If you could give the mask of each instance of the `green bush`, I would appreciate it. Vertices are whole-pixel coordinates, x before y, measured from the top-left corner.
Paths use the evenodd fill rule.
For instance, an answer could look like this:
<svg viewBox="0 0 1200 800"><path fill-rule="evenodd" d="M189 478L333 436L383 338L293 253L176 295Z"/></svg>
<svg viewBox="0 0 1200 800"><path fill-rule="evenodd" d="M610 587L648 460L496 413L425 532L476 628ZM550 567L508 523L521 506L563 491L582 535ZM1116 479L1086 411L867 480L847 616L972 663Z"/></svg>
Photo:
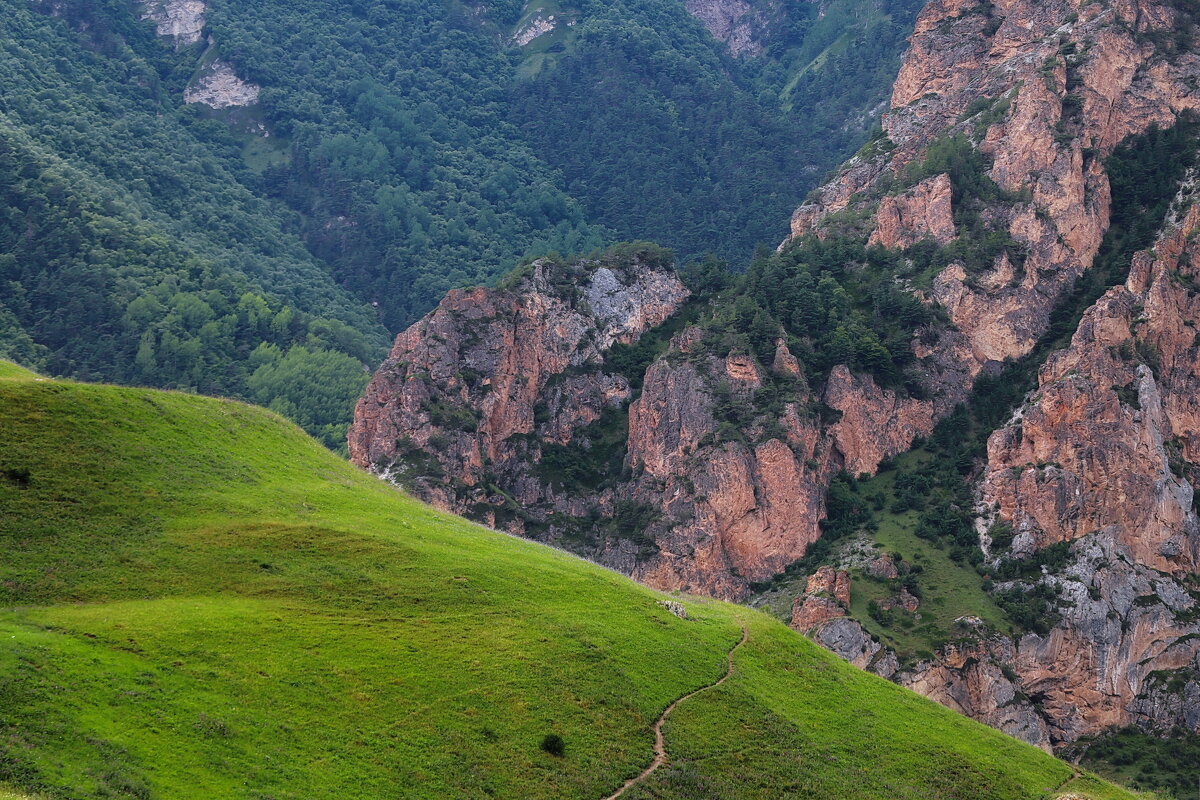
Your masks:
<svg viewBox="0 0 1200 800"><path fill-rule="evenodd" d="M541 749L552 756L561 757L565 755L565 743L563 739L560 735L551 733L544 736L540 745Z"/></svg>

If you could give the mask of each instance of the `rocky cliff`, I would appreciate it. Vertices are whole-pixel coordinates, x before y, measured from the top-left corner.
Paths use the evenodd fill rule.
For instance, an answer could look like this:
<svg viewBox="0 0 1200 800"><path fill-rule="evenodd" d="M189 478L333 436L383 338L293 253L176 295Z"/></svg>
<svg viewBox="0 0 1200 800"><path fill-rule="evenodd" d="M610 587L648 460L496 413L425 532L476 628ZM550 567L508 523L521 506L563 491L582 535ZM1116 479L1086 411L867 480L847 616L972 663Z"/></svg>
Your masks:
<svg viewBox="0 0 1200 800"><path fill-rule="evenodd" d="M142 19L154 20L158 35L172 38L178 48L200 42L206 22L205 14L208 8L203 0L142 0Z"/></svg>
<svg viewBox="0 0 1200 800"><path fill-rule="evenodd" d="M862 324L827 318L857 336L842 364L814 351L823 322L804 323L812 308L797 299L779 319L722 295L695 302L659 257L630 252L569 264L544 261L504 289L452 293L435 312L403 334L359 405L349 443L354 460L444 506L587 554L655 586L738 598L802 558L817 558L834 475L873 475L881 462L908 449L968 398L978 381L1030 356L1100 257L1115 211L1110 157L1122 143L1155 128L1170 128L1200 105L1200 38L1190 4L1130 0L1115 2L934 0L922 11L880 135L797 210L766 296L811 291L795 274L830 252L858 253L820 273L835 307L885 309L890 291L918 298L928 317L879 343ZM1003 636L966 614L954 642L916 663L897 658L855 619L836 572L820 574L790 606L794 624L846 658L1046 748L1128 721L1155 727L1197 723L1197 522L1192 502L1197 452L1195 294L1191 242L1197 219L1184 192L1154 246L1120 268L1130 276L1087 311L1069 347L1049 357L1024 408L989 441L985 462L964 465L978 496L978 520L981 571L995 572L994 592L1026 589L1050 596L1045 631ZM904 589L883 607L918 620L919 599ZM869 277L878 262L896 269L881 282Z"/></svg>
<svg viewBox="0 0 1200 800"><path fill-rule="evenodd" d="M756 55L762 51L762 30L767 23L767 15L745 0L686 0L685 5L687 11L705 25L714 38L723 43L733 55L738 56L745 54Z"/></svg>
<svg viewBox="0 0 1200 800"><path fill-rule="evenodd" d="M546 260L535 262L510 290L453 290L435 311L401 335L358 405L349 444L353 460L365 466L402 467L405 446L425 447L453 478L438 484L422 476L429 491L437 493L443 505L464 511L466 503L484 501L492 471L498 463L524 467L530 435L558 445L571 440L576 430L598 420L606 409L626 403L631 393L625 377L603 372L603 355L615 342L634 343L647 328L661 323L677 310L688 294L674 273L635 259L618 267L598 261L565 265ZM543 495L526 491L519 500L536 503Z"/></svg>
<svg viewBox="0 0 1200 800"><path fill-rule="evenodd" d="M1200 312L1200 274L1193 265L1199 254L1200 209L1192 205L1190 181L1180 194L1153 249L1135 255L1127 282L1111 289L1086 311L1068 347L1052 354L1039 371L1038 386L1008 424L990 436L979 493L978 526L987 569L1002 576L1031 561L1035 568L996 584L995 590L1048 594L1046 630L1013 637L991 635L979 626L960 643L946 647L937 657L900 672L893 661L878 658L861 627L831 637L822 626L794 619L793 624L851 661L861 661L867 647L870 668L962 712L1045 748L1132 723L1157 732L1200 729L1200 532L1194 500L1197 476L1195 404L1200 376L1200 341L1194 328ZM1037 558L1055 548L1058 558Z"/></svg>
<svg viewBox="0 0 1200 800"><path fill-rule="evenodd" d="M255 105L258 101L261 87L245 81L238 77L230 64L216 58L202 66L194 81L184 91L184 101L190 104L195 103L202 104L214 109L225 109Z"/></svg>
<svg viewBox="0 0 1200 800"><path fill-rule="evenodd" d="M782 339L769 369L745 353L718 350L700 327L679 324L688 293L665 260L651 253L611 253L597 260L568 263L540 260L506 289L453 291L434 312L402 334L358 405L348 440L352 459L436 503L503 528L567 546L655 585L730 597L742 596L751 580L766 580L803 555L819 534L823 487L840 458L814 412L815 399ZM679 332L632 349L646 332L673 317ZM777 401L773 410L756 412L755 401L769 391Z"/></svg>
<svg viewBox="0 0 1200 800"><path fill-rule="evenodd" d="M570 548L655 586L739 599L807 554L822 533L826 487L838 472L868 473L932 428L939 402L911 397L839 365L813 387L780 328L767 355L756 351L728 317L735 312L717 300L694 304L663 256L622 247L596 260L538 261L504 288L451 292L437 310L402 334L357 407L348 443L354 460L439 505L509 530Z"/></svg>
<svg viewBox="0 0 1200 800"><path fill-rule="evenodd" d="M1033 743L1049 746L1130 722L1165 731L1178 724L1196 730L1198 707L1197 521L1193 504L1198 355L1192 245L1198 217L1185 186L1153 249L1134 257L1126 284L1113 288L1086 312L1068 348L1051 355L1039 373L1039 385L1008 425L991 436L978 488L980 544L988 559L983 568L1010 575L1005 565L1043 563L1040 575L995 583L995 590L1045 591L1051 595L1049 632L1005 637L979 626L929 660L900 671L853 619L797 625L843 656ZM933 347L932 360L965 360L965 381L1029 354L1048 327L1052 313L1096 260L1114 211L1105 160L1119 144L1155 126L1167 128L1200 103L1195 13L1183 4L1139 2L1090 3L956 2L931 2L921 15L883 127L885 134L809 200L793 217L793 237L837 235L847 216L865 219L873 243L904 249L925 239L953 251L956 241L992 236L1016 244L989 260L960 259L938 268L926 296L945 308L956 330ZM913 183L949 136L974 142L999 192L975 192L979 213L967 229L958 203L971 195L941 174ZM1057 543L1059 559L1040 557Z"/></svg>
<svg viewBox="0 0 1200 800"><path fill-rule="evenodd" d="M966 220L962 209L954 209L953 194L977 205L970 236L977 240L989 235L1015 245L989 258L955 259L933 277L929 297L945 307L967 347L946 351L951 358L969 354L967 380L984 368L1028 353L1046 327L1050 312L1096 256L1109 221L1111 197L1103 160L1121 141L1152 126L1169 127L1182 112L1200 106L1200 95L1191 87L1198 68L1196 57L1163 42L1191 30L1172 5L1145 2L1113 3L935 0L922 11L883 123L883 134L797 210L792 222L792 237L831 235L849 212L868 218L873 243L904 247L926 238L946 245ZM921 162L955 136L971 141L986 161L987 176L1000 191L981 192L978 184L953 186L948 176L936 176L906 188ZM968 171L938 161L967 179Z"/></svg>
<svg viewBox="0 0 1200 800"><path fill-rule="evenodd" d="M199 60L195 76L184 92L184 101L189 104L201 104L217 110L252 106L258 102L261 87L240 78L232 65L219 58L215 42L209 36L206 50ZM141 0L142 19L154 21L158 35L172 39L178 50L203 42L208 8L204 0ZM256 133L267 133L261 123L256 123Z"/></svg>
<svg viewBox="0 0 1200 800"><path fill-rule="evenodd" d="M1043 698L1055 740L1066 740L1110 726L1139 722L1166 729L1177 724L1195 729L1200 712L1200 529L1194 503L1199 440L1200 344L1194 324L1200 319L1200 244L1200 208L1192 207L1177 220L1169 220L1154 249L1136 255L1127 283L1109 290L1085 315L1068 348L1053 355L1041 369L1038 388L1008 425L991 436L980 498L988 520L1012 531L1002 544L985 537L992 559L1019 558L1059 543L1069 544L1068 562L1039 579L1059 595L1054 607L1062 619L1047 636L1023 636L1008 660L1026 692ZM1087 669L1061 670L1063 664L1087 665Z"/></svg>

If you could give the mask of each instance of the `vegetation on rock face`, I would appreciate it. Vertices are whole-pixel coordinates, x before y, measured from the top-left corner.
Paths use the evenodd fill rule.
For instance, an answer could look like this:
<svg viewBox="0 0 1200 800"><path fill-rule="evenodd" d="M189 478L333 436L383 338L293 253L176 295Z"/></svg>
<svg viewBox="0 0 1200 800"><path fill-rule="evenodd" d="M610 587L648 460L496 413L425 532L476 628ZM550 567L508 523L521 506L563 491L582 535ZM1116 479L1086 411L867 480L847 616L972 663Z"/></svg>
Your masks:
<svg viewBox="0 0 1200 800"><path fill-rule="evenodd" d="M1023 250L1003 227L985 221L982 211L990 205L1009 204L1028 198L1002 190L989 175L991 160L976 148L966 136L958 135L938 140L930 145L923 160L910 164L904 176L903 184L908 188L927 178L941 174L947 174L951 180L953 213L957 239L941 247L930 241L919 242L904 253L909 263L897 274L922 284L952 263L960 263L969 275L991 270L1003 253L1018 270L1025 263Z"/></svg>
<svg viewBox="0 0 1200 800"><path fill-rule="evenodd" d="M915 163L895 185L906 189L930 176L949 174L958 239L943 247L927 239L903 251L868 245L869 217L858 211L845 211L829 223L830 234L822 238L810 236L791 241L780 253L758 252L745 275L733 283L709 280L711 269L691 272L693 287L699 294L719 294L718 309L705 325L723 344L753 353L765 364L770 364L778 337L786 335L791 351L801 359L807 377L818 383L838 364L871 376L883 387L900 389L920 398L924 393L912 346L914 336L921 330L934 339L946 322L944 311L918 299L910 290L953 262L960 263L973 273L992 266L1003 251L1019 266L1022 253L1007 233L983 222L982 210L989 205L1012 203L1019 199L1001 190L988 175L989 161L965 137L950 137L931 144L923 161Z"/></svg>
<svg viewBox="0 0 1200 800"><path fill-rule="evenodd" d="M714 601L686 600L687 620L662 607L663 596L585 561L433 511L346 464L276 416L236 402L154 391L53 382L0 362L0 475L0 496L0 540L8 557L0 568L0 785L53 797L382 796L401 786L419 797L600 797L650 761L655 719L671 701L720 677L743 625L750 632L727 683L677 707L664 730L673 765L636 790L641 796L690 797L703 785L708 797L1029 798L1072 779L1069 765L845 664L762 614ZM1128 796L1097 783L1084 797Z"/></svg>
<svg viewBox="0 0 1200 800"><path fill-rule="evenodd" d="M1195 163L1200 129L1195 121L1187 117L1167 132L1154 128L1119 147L1106 164L1112 187L1112 221L1095 263L1051 317L1051 325L1030 355L995 374L979 377L968 402L942 421L923 448L931 457L919 461L919 470L896 479L900 490L891 506L898 511L917 506L937 509L933 515L944 522L924 527L930 537L946 544L957 562L981 565L982 558L967 512L974 504L967 478L984 455L988 435L1006 421L1027 392L1035 388L1037 370L1051 353L1067 345L1083 314L1109 287L1125 281L1134 253L1150 246L1187 170ZM946 524L956 516L946 513L947 509L960 511L956 524ZM1013 577L1001 567L997 576L1001 580ZM1030 620L1043 616L1040 611L1024 615Z"/></svg>
<svg viewBox="0 0 1200 800"><path fill-rule="evenodd" d="M914 361L911 344L915 330L937 321L937 312L897 285L896 274L904 270L905 260L900 252L865 246L865 237L840 237L823 240L808 238L792 244L779 254L761 255L753 262L733 305L736 326L749 336L751 349L768 364L781 328L794 339L793 351L801 360L813 381L822 379L835 365L844 364L856 371L870 373L883 386L917 385L909 370Z"/></svg>
<svg viewBox="0 0 1200 800"><path fill-rule="evenodd" d="M912 576L916 588L938 602L922 605L920 624L902 615L887 617L869 614L868 603L894 595L895 587L856 573L856 592L851 612L866 629L903 658L927 657L942 645L965 634L955 620L966 615L980 617L992 630L1004 633L1047 632L1055 621L1056 592L1040 581L1043 565L1052 572L1066 561L1068 544L1057 545L1020 560L1006 558L1012 532L996 529L991 562L985 563L973 522L972 479L985 452L987 437L1008 419L1027 393L1035 387L1038 368L1052 352L1068 345L1083 313L1106 289L1125 280L1134 253L1150 246L1188 169L1196 162L1200 129L1195 119L1187 116L1169 130L1152 129L1120 146L1106 162L1113 198L1112 222L1093 267L1052 315L1050 328L1030 355L995 374L980 376L968 401L939 423L933 435L908 454L882 466L879 476L863 482L846 475L831 485L827 534L808 556L772 585L759 586L759 602L786 616L791 606L784 601L799 577L835 556L838 538L862 528L882 552L898 552L921 570ZM980 170L951 143L932 167L914 169L911 180L946 171L974 176ZM994 194L985 181L975 179L975 196ZM761 296L775 302L788 292L764 291ZM778 277L764 286L781 285ZM871 275L866 269L851 275Z"/></svg>
<svg viewBox="0 0 1200 800"><path fill-rule="evenodd" d="M1200 735L1184 730L1169 731L1169 736L1158 736L1133 728L1126 728L1089 741L1081 742L1073 748L1073 755L1082 753L1080 764L1110 779L1140 790L1156 792L1159 796L1176 800L1191 800L1197 789L1196 765L1200 763Z"/></svg>
<svg viewBox="0 0 1200 800"><path fill-rule="evenodd" d="M956 261L974 268L994 261L1004 249L1020 265L1019 248L985 221L984 209L1021 200L1002 190L988 176L989 162L962 136L939 139L894 187L897 192L934 175L950 175L958 239L944 248L927 241L902 251L867 245L866 218L847 213L827 238L802 237L777 252L759 251L745 274L733 277L716 257L692 263L682 272L695 296L686 309L633 345L617 345L606 355L603 370L624 375L637 395L648 366L663 355L670 337L692 323L702 329L702 340L689 345L689 359L697 362L738 353L754 356L763 386L734 393L715 375L708 378L719 430L703 444L746 439L748 430L762 425L761 440L775 436L782 405L800 398L802 383L817 389L837 364L870 374L880 386L922 399L927 391L913 351L914 336L933 342L948 325L945 313L913 295L912 284ZM970 400L942 421L928 441L920 444L922 458L907 460L898 472L859 488L853 476L842 476L829 487L824 535L789 573L793 577L832 557L836 540L865 526L888 531L880 545L926 559L953 601L936 619L894 630L893 642L906 655L929 652L964 635L955 619L982 615L995 631L1048 630L1055 620L1051 590L1004 586L992 599L986 590L997 583L1023 579L1027 569L984 563L972 517L974 500L969 480L983 454L987 435L1003 422L1031 386L1037 368L1052 349L1066 345L1081 313L1109 284L1123 279L1133 252L1150 244L1156 227L1145 218L1161 219L1192 159L1193 123L1186 120L1170 131L1153 130L1119 148L1107 162L1113 188L1115 218L1096 265L1054 316L1050 331L1032 355L998 374L980 376ZM629 479L631 465L626 463L627 409L611 409L569 443L544 445L537 473L561 488L585 494ZM780 337L802 364L803 380L787 378L770 369ZM863 619L876 635L893 626ZM805 407L812 415L825 412L812 400Z"/></svg>

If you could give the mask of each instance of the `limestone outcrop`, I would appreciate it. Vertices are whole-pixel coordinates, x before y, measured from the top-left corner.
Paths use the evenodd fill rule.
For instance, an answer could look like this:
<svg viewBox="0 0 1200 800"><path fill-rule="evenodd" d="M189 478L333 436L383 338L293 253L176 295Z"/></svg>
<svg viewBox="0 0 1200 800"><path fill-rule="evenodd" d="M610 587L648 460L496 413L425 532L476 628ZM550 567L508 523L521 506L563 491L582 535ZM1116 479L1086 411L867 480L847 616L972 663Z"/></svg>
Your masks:
<svg viewBox="0 0 1200 800"><path fill-rule="evenodd" d="M190 104L202 104L214 109L226 109L250 106L258 102L261 87L239 78L233 65L215 55L213 36L207 39L208 51L201 57L197 75L184 91L184 102ZM208 8L204 0L141 0L142 19L155 22L157 35L171 38L178 49L198 44L203 40ZM267 134L265 126L258 122L253 132Z"/></svg>
<svg viewBox="0 0 1200 800"><path fill-rule="evenodd" d="M180 47L195 44L201 41L206 20L205 15L207 8L204 0L143 0L141 4L143 9L142 18L155 21L157 35L174 38L176 46Z"/></svg>
<svg viewBox="0 0 1200 800"><path fill-rule="evenodd" d="M185 89L184 98L185 102L202 104L215 109L223 109L253 105L257 102L261 91L260 87L239 78L230 64L219 59L214 59L203 71L192 84Z"/></svg>
<svg viewBox="0 0 1200 800"><path fill-rule="evenodd" d="M577 23L573 15L564 11L553 12L539 6L522 21L510 37L510 42L519 47L524 47L540 37L553 32L561 26L573 26Z"/></svg>
<svg viewBox="0 0 1200 800"><path fill-rule="evenodd" d="M762 51L760 36L762 27L766 24L764 14L747 0L686 0L685 5L687 11L704 25L715 39L723 43L735 57L745 54L756 55Z"/></svg>

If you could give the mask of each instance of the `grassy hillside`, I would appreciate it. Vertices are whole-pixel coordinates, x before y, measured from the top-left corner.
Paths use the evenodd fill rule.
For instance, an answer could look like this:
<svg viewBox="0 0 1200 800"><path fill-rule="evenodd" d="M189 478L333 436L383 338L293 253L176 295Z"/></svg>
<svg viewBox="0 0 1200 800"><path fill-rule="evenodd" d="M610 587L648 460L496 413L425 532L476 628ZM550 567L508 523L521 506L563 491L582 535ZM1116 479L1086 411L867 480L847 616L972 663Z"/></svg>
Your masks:
<svg viewBox="0 0 1200 800"><path fill-rule="evenodd" d="M1197 767L1200 763L1200 734L1181 729L1172 730L1169 736L1158 736L1129 726L1077 744L1071 756L1081 756L1081 763L1097 773L1122 784L1146 790L1152 790L1163 797L1190 800L1197 788Z"/></svg>
<svg viewBox="0 0 1200 800"><path fill-rule="evenodd" d="M19 379L28 380L37 379L39 376L34 372L10 361L0 360L0 379L11 380Z"/></svg>
<svg viewBox="0 0 1200 800"><path fill-rule="evenodd" d="M1073 776L1064 763L847 666L758 612L716 602L688 600L686 621L659 605L664 596L565 554L479 528L416 503L346 464L276 415L238 403L181 394L49 381L3 364L0 377L0 664L0 787L32 796L165 798L604 797L650 762L654 721L672 700L725 674L727 651L748 631L729 682L679 705L664 727L670 763L627 797L1049 798ZM550 756L539 745L550 732L562 736L566 753ZM1080 796L1129 797L1098 783L1094 791L1071 784Z"/></svg>
<svg viewBox="0 0 1200 800"><path fill-rule="evenodd" d="M917 470L929 459L929 453L919 450L903 455L874 477L854 484L854 491L869 502L880 497L880 508L873 510L873 523L857 535L848 537L832 548L833 562L841 561L847 553L872 548L880 554L891 554L905 574L895 580L872 577L863 566L849 567L852 581L851 614L875 639L896 652L903 664L933 657L935 651L964 634L957 620L965 616L978 617L993 631L1011 635L1021 631L984 589L984 579L972 565L955 561L940 542L921 535L925 520L917 509L892 510L897 496L896 479L905 471ZM766 609L781 619L790 619L792 600L806 589L807 575L802 570L780 577L750 603ZM898 593L903 585L917 590L921 598L920 617L900 609L881 613L877 606Z"/></svg>

